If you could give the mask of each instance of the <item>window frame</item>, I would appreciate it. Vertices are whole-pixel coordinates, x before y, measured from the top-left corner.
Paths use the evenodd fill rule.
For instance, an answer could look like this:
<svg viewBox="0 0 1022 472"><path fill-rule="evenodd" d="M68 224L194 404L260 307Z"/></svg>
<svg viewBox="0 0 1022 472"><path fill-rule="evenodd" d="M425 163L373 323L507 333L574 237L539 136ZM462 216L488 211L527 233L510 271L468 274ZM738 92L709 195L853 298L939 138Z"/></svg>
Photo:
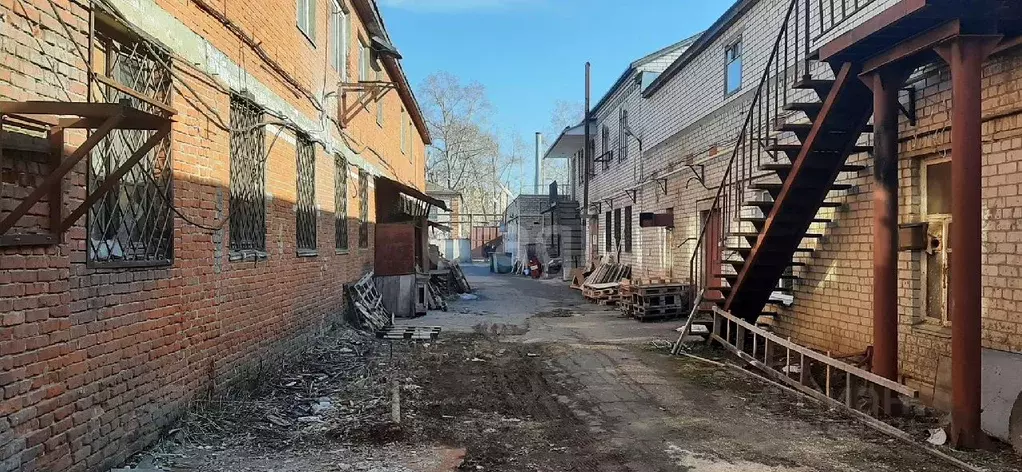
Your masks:
<svg viewBox="0 0 1022 472"><path fill-rule="evenodd" d="M310 42L313 47L316 47L316 0L296 0L296 26L305 38Z"/></svg>
<svg viewBox="0 0 1022 472"><path fill-rule="evenodd" d="M743 89L744 73L744 49L742 37L738 37L727 44L724 49L724 58L725 62L724 69L724 87L725 97L729 97L739 92ZM734 63L738 63L738 77L737 86L733 89L730 88L731 68Z"/></svg>
<svg viewBox="0 0 1022 472"><path fill-rule="evenodd" d="M347 159L341 154L336 154L334 158L335 173L334 178L334 198L335 208L334 213L335 233L335 252L338 254L348 254L350 250L350 227L348 223L348 191L349 169Z"/></svg>
<svg viewBox="0 0 1022 472"><path fill-rule="evenodd" d="M610 169L610 159L607 158L606 154L611 151L610 140L610 128L604 123L601 127L601 150L604 155L600 156L602 165L602 170L606 171Z"/></svg>
<svg viewBox="0 0 1022 472"><path fill-rule="evenodd" d="M934 158L923 159L919 161L920 189L920 214L923 221L929 224L938 223L942 225L941 230L944 235L944 241L940 250L950 257L953 249L949 247L950 243L950 226L953 222L951 213L929 213L929 191L928 176L930 167L942 164L950 164L952 158L944 156ZM950 274L948 273L945 282L946 287L943 294L943 300L940 319L929 316L929 260L927 252L923 251L920 263L921 310L917 321L930 326L952 329L951 317ZM928 235L933 231L927 229ZM952 198L954 190L952 186Z"/></svg>
<svg viewBox="0 0 1022 472"><path fill-rule="evenodd" d="M315 145L307 135L300 134L296 136L296 230L295 236L296 252L299 257L305 257L318 256L318 218L316 206L316 191L315 178L316 156Z"/></svg>
<svg viewBox="0 0 1022 472"><path fill-rule="evenodd" d="M612 236L613 236L612 221L612 211L608 210L605 214L605 251L608 255L613 251Z"/></svg>
<svg viewBox="0 0 1022 472"><path fill-rule="evenodd" d="M386 94L382 94L376 101L377 115L377 123L381 128L385 126L385 102ZM375 80L382 83L385 79L385 73L382 66L382 62L379 60L371 61L372 67L375 73Z"/></svg>
<svg viewBox="0 0 1022 472"><path fill-rule="evenodd" d="M172 266L175 259L175 229L173 207L174 196L173 147L172 135L168 135L148 153L99 200L86 211L86 268L151 268ZM173 99L173 79L170 72L161 64L173 61L169 54L159 58L150 52L164 53L163 49L140 36L118 32L118 25L96 21L95 53L103 58L102 64L94 64L94 71L138 94L172 106ZM104 180L122 162L111 162L117 157L122 157L126 160L152 131L114 130L99 143L86 160L85 185L88 193L92 191L92 186ZM152 79L160 69L166 71L162 84L150 90L138 90L133 83L126 83L118 72L131 65L153 68ZM129 100L137 107L155 114L166 113L113 87L100 84L99 101ZM96 239L102 241L108 255L104 258L97 257L100 250L95 244ZM137 208L139 196L146 198L149 205L146 209ZM96 160L105 172L103 176L97 176ZM120 248L121 257L113 257L114 247ZM103 234L102 239L92 237L97 229ZM127 226L122 222L126 218L131 218L134 224ZM136 172L149 176L140 182ZM124 151L121 156L115 155L118 145ZM146 221L139 223L138 209ZM138 258L138 246L142 246L142 259ZM153 48L137 48L138 44L146 44ZM138 59L137 51L147 51L140 54L145 61ZM128 211L121 207L127 199ZM158 162L157 154L163 156L162 162ZM137 190L144 187L143 196ZM126 252L132 253L132 257L125 257ZM118 235L110 234L111 229ZM137 46L129 49L129 44Z"/></svg>
<svg viewBox="0 0 1022 472"><path fill-rule="evenodd" d="M365 249L369 248L369 180L369 174L367 170L363 168L359 168L359 196L360 212L359 217L360 221L359 232L359 240L358 244L360 249Z"/></svg>
<svg viewBox="0 0 1022 472"><path fill-rule="evenodd" d="M624 210L624 252L629 253L633 252L633 206L626 206Z"/></svg>
<svg viewBox="0 0 1022 472"><path fill-rule="evenodd" d="M229 244L230 260L235 261L249 259L264 259L268 257L266 246L267 233L266 226L268 221L266 207L266 151L265 126L259 126L249 131L250 136L237 136L241 133L235 130L248 126L249 121L254 124L263 123L265 119L265 110L249 98L233 93L230 98L231 108L230 157L229 201L230 235ZM254 140L245 144L257 150L253 155L258 155L255 167L258 175L248 185L253 186L252 192L257 194L259 200L258 204L261 208L258 224L252 224L253 228L260 225L262 233L253 238L242 239L238 237L244 228L238 211L241 210L239 193L243 191L237 179L241 156L235 144L246 138ZM234 114L235 106L248 108L252 112L252 116L246 116L243 121ZM257 177L261 182L253 182ZM254 190L258 185L259 191Z"/></svg>
<svg viewBox="0 0 1022 472"><path fill-rule="evenodd" d="M364 39L360 37L358 41L359 43L359 73L358 77L360 82L367 82L369 79L369 73L371 56L369 53L369 49Z"/></svg>
<svg viewBox="0 0 1022 472"><path fill-rule="evenodd" d="M627 134L628 124L628 111L626 107L622 107L619 111L618 146L618 154L617 159L620 163L626 161L628 157L628 138Z"/></svg>
<svg viewBox="0 0 1022 472"><path fill-rule="evenodd" d="M343 0L332 0L332 5L333 11L331 15L331 60L333 69L339 73L341 82L347 82L348 78L348 68L347 61L350 31L349 18L349 12Z"/></svg>
<svg viewBox="0 0 1022 472"><path fill-rule="evenodd" d="M402 104L400 111L400 128L401 150L402 154L408 154L408 130L409 126L407 114L405 109Z"/></svg>
<svg viewBox="0 0 1022 472"><path fill-rule="evenodd" d="M622 208L614 208L614 236L615 238L614 247L619 248L621 247L622 237Z"/></svg>

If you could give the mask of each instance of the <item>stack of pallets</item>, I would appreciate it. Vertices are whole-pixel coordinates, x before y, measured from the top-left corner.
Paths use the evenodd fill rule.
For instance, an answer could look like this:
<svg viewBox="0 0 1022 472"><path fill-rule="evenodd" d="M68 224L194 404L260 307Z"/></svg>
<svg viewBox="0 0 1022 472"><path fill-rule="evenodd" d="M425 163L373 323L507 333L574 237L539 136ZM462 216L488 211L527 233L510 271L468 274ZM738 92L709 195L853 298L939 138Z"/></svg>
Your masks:
<svg viewBox="0 0 1022 472"><path fill-rule="evenodd" d="M616 282L611 283L593 284L588 284L583 287L583 296L590 301L602 305L613 305L617 304L620 298L619 287L620 284Z"/></svg>
<svg viewBox="0 0 1022 472"><path fill-rule="evenodd" d="M687 284L681 281L666 279L634 280L630 286L631 297L630 308L632 316L641 321L666 320L684 317L688 315L691 310L691 293Z"/></svg>
<svg viewBox="0 0 1022 472"><path fill-rule="evenodd" d="M624 317L631 317L633 312L633 286L632 281L628 279L625 279L621 281L619 288L619 295L618 306Z"/></svg>

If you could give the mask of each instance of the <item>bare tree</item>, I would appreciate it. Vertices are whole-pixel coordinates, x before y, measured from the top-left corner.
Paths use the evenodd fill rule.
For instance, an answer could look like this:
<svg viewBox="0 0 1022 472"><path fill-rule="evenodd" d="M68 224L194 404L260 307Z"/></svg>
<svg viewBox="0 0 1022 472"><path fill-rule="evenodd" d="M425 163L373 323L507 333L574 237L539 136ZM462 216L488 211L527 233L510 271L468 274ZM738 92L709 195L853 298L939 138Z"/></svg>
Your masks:
<svg viewBox="0 0 1022 472"><path fill-rule="evenodd" d="M506 206L512 170L518 156L502 153L496 133L490 127L489 119L493 112L484 87L478 83L462 84L458 78L448 73L440 72L427 77L420 88L420 93L427 123L435 140L428 152L427 177L430 181L462 193L464 202L463 212L496 214L502 212Z"/></svg>
<svg viewBox="0 0 1022 472"><path fill-rule="evenodd" d="M555 104L551 115L550 126L546 133L547 149L552 146L557 138L566 128L578 125L582 121L584 113L584 105L580 102L558 100ZM570 181L571 163L570 159L549 159L542 162L545 181L556 181L560 185L567 185Z"/></svg>

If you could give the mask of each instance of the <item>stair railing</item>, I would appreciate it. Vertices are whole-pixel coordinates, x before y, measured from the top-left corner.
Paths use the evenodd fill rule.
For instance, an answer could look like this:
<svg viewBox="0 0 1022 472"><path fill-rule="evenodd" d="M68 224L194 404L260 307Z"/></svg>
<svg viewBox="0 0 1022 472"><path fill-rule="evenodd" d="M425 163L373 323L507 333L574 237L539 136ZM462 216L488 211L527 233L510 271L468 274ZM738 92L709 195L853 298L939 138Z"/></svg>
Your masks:
<svg viewBox="0 0 1022 472"><path fill-rule="evenodd" d="M776 162L779 152L770 148L782 140L793 140L793 133L779 131L780 127L788 122L795 112L785 108L799 97L812 97L811 101L818 99L811 91L790 89L798 82L812 80L812 46L814 42L870 5L875 0L791 0L786 9L784 18L753 96L729 160L706 218L702 223L689 265L691 287L694 295L707 287L713 286L721 267L707 267L708 262L725 262L730 256L721 250L735 230L739 230L750 182L754 179L768 174L761 171L764 157ZM716 251L719 257L709 258L708 247ZM694 305L693 313L701 307Z"/></svg>
<svg viewBox="0 0 1022 472"><path fill-rule="evenodd" d="M791 0L786 9L784 18L753 96L727 165L708 213L702 223L689 265L692 295L702 292L705 298L712 298L710 287L714 286L715 275L722 267L709 265L727 260L729 255L723 254L722 247L734 229L738 226L750 180L759 176L764 157L776 160L776 155L771 155L770 146L778 142L778 136L773 133L775 125L787 119L782 110L794 96L789 87L797 81L810 78L811 0ZM711 248L719 256L711 257L707 248ZM691 318L701 307L696 302Z"/></svg>

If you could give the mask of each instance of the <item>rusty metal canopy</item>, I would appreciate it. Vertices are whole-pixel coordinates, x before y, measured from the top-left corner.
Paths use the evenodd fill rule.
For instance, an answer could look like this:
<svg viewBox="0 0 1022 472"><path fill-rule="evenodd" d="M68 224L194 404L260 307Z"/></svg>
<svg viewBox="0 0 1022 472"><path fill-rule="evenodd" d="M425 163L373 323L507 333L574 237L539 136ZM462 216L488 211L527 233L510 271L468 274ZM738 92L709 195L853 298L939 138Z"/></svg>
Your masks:
<svg viewBox="0 0 1022 472"><path fill-rule="evenodd" d="M377 185L378 189L386 189L389 187L394 191L445 211L450 211L443 200L432 197L417 189L408 185L386 177L377 177Z"/></svg>

